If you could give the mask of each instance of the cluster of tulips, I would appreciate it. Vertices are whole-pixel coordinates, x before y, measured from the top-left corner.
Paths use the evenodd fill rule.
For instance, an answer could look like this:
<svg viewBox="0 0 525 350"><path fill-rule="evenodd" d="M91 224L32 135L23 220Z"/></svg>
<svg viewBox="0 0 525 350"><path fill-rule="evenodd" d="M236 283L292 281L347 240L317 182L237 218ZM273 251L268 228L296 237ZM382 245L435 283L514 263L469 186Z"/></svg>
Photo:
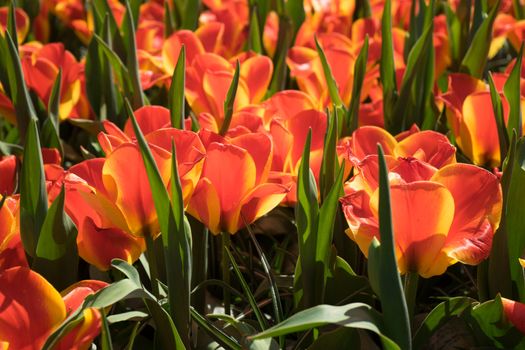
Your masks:
<svg viewBox="0 0 525 350"><path fill-rule="evenodd" d="M519 1L281 0L0 0L0 349L180 349L221 347L227 349L340 349L344 348L425 349L487 347L525 349L525 144L522 108L525 104L525 6Z"/></svg>

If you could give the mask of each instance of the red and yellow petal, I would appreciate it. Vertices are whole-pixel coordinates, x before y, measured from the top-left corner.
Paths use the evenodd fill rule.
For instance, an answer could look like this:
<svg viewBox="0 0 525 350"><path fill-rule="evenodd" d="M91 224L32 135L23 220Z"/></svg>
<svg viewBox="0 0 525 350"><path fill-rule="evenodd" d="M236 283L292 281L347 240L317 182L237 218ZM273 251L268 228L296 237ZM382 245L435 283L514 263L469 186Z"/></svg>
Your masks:
<svg viewBox="0 0 525 350"><path fill-rule="evenodd" d="M9 349L27 350L32 349L40 349L48 336L66 317L66 311L64 303L57 290L39 274L25 267L14 267L0 272L0 306L0 342L9 342Z"/></svg>
<svg viewBox="0 0 525 350"><path fill-rule="evenodd" d="M204 177L200 179L190 200L188 208L188 213L207 226L212 233L216 235L220 234L222 230L221 223L221 205L219 196L214 186L209 179Z"/></svg>
<svg viewBox="0 0 525 350"><path fill-rule="evenodd" d="M152 132L162 128L169 127L171 122L170 116L170 112L167 108L160 106L145 106L138 109L134 112L135 117L140 128L143 134L146 135ZM132 124L131 120L127 120L124 130L125 134L131 137L135 137L135 135Z"/></svg>
<svg viewBox="0 0 525 350"><path fill-rule="evenodd" d="M454 198L455 208L454 220L452 224L443 250L452 258L467 264L477 264L488 257L492 244L492 237L499 225L502 207L502 191L497 176L481 168L467 164L454 164L442 168L432 177L431 181L440 183L448 189ZM475 191L465 191L465 189L475 189Z"/></svg>
<svg viewBox="0 0 525 350"><path fill-rule="evenodd" d="M454 218L454 198L445 186L435 182L423 181L408 183L391 186L391 201L393 228L395 242L398 252L398 267L401 273L410 272L417 272L422 276L426 278L444 273L450 263L446 256L442 253L442 249ZM378 218L378 208L379 192L378 189L371 199L370 206L372 211Z"/></svg>
<svg viewBox="0 0 525 350"><path fill-rule="evenodd" d="M394 150L397 144L396 140L392 135L382 128L373 126L363 126L355 131L352 136L352 154L358 161L363 160L367 155L377 154L377 143L381 144L385 155L394 155Z"/></svg>
<svg viewBox="0 0 525 350"><path fill-rule="evenodd" d="M99 228L96 224L90 217L86 217L79 227L77 241L79 256L89 263L104 271L108 270L111 266L111 259L118 258L124 260L131 264L137 260L145 249L145 243L143 238L136 237L116 227L104 228Z"/></svg>
<svg viewBox="0 0 525 350"><path fill-rule="evenodd" d="M414 157L420 160L428 163L437 168L440 168L446 165L451 164L456 162L455 153L455 147L450 143L445 135L434 131L426 130L424 131L414 133L399 142L393 151L396 155L404 157Z"/></svg>

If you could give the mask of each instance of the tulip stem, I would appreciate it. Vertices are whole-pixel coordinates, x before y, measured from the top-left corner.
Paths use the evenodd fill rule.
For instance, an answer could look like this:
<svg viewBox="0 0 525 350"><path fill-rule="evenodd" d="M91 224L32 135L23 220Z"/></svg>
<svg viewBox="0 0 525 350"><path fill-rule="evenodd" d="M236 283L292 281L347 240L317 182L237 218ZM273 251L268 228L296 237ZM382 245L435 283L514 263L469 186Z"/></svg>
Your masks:
<svg viewBox="0 0 525 350"><path fill-rule="evenodd" d="M150 273L150 280L151 284L152 292L156 297L160 296L159 290L158 279L158 273L157 258L155 252L155 247L153 237L148 232L145 236L147 255L149 265Z"/></svg>
<svg viewBox="0 0 525 350"><path fill-rule="evenodd" d="M230 276L228 254L227 256L226 250L228 250L230 246L230 234L227 232L222 232L222 274L223 282L227 285L223 288L224 298L224 304L225 314L230 316L231 312L231 308L230 299L231 299L230 290L226 286L230 286Z"/></svg>
<svg viewBox="0 0 525 350"><path fill-rule="evenodd" d="M405 297L406 301L411 326L414 318L415 306L418 286L419 274L416 272L409 272L405 275L404 286Z"/></svg>

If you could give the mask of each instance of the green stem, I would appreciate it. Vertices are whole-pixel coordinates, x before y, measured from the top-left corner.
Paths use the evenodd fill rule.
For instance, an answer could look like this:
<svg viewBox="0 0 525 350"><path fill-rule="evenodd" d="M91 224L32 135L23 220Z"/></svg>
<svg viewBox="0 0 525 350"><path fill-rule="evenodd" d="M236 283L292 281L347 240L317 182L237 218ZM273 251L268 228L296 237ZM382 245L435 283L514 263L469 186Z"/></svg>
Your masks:
<svg viewBox="0 0 525 350"><path fill-rule="evenodd" d="M419 276L417 272L409 272L405 275L404 288L405 296L410 322L411 325L413 323L415 307L418 285Z"/></svg>
<svg viewBox="0 0 525 350"><path fill-rule="evenodd" d="M155 246L154 241L152 236L148 232L145 236L147 255L150 271L150 277L152 292L157 298L160 297L158 281L158 275L159 277L158 270L157 261L155 251Z"/></svg>
<svg viewBox="0 0 525 350"><path fill-rule="evenodd" d="M229 262L228 257L226 251L230 246L230 234L227 232L223 232L222 235L222 277L225 284L229 286L230 285L230 281ZM230 290L225 287L224 290L224 306L226 315L231 315L231 302L230 304L231 299Z"/></svg>

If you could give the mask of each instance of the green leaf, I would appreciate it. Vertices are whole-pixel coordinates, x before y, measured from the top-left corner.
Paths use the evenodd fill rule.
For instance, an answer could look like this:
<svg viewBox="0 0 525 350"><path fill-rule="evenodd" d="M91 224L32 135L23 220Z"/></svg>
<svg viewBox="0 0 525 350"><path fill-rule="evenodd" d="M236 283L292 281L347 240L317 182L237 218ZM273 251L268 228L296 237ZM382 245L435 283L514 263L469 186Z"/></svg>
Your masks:
<svg viewBox="0 0 525 350"><path fill-rule="evenodd" d="M125 1L126 9L124 20L124 27L126 30L124 40L125 38L125 46L127 51L126 66L129 73L130 81L132 86L131 95L131 101L133 109L137 109L145 105L142 91L136 45L135 34L135 26L133 18L133 13L128 0Z"/></svg>
<svg viewBox="0 0 525 350"><path fill-rule="evenodd" d="M233 270L238 279L252 309L256 317L260 327L263 330L268 328L267 321L260 309L254 296L250 289L250 287L247 283L242 274L234 258L231 253L228 247L224 249L229 259L231 264L232 264Z"/></svg>
<svg viewBox="0 0 525 350"><path fill-rule="evenodd" d="M359 118L358 117L361 98L361 93L366 72L366 66L368 59L369 40L366 34L365 40L354 66L354 73L351 98L349 107L345 119L346 123L344 128L343 135L351 135L358 127Z"/></svg>
<svg viewBox="0 0 525 350"><path fill-rule="evenodd" d="M104 350L112 350L113 348L112 344L111 335L107 318L104 312L101 312L102 325L101 328L101 349Z"/></svg>
<svg viewBox="0 0 525 350"><path fill-rule="evenodd" d="M57 148L62 156L64 152L62 145L60 141L59 130L59 110L61 86L62 71L60 69L56 78L49 98L48 107L48 117L44 122L42 126L42 145L49 148Z"/></svg>
<svg viewBox="0 0 525 350"><path fill-rule="evenodd" d="M77 230L73 222L64 211L65 193L64 186L61 191L50 207L42 226L36 250L36 256L32 268L46 278L58 290L63 290L78 280L78 256L76 239L77 237Z"/></svg>
<svg viewBox="0 0 525 350"><path fill-rule="evenodd" d="M433 23L431 22L419 39L416 42L409 55L406 68L400 90L399 97L396 102L392 117L391 123L387 126L393 133L397 133L407 129L414 123L420 125L424 124L422 118L426 115L425 108L432 98L432 92L434 81L434 63L433 28ZM428 8L433 8L432 1Z"/></svg>
<svg viewBox="0 0 525 350"><path fill-rule="evenodd" d="M504 94L508 101L510 109L507 126L507 132L510 138L512 135L514 129L518 135L522 135L522 126L521 103L521 93L520 88L521 70L523 51L523 41L514 66L504 86Z"/></svg>
<svg viewBox="0 0 525 350"><path fill-rule="evenodd" d="M312 345L307 348L310 350L315 350L338 349L351 349L356 350L361 349L361 341L358 333L355 329L342 327L330 332L324 333L320 336L315 341Z"/></svg>
<svg viewBox="0 0 525 350"><path fill-rule="evenodd" d="M193 320L203 329L214 339L223 346L227 349L238 350L242 349L240 344L236 340L225 333L211 322L197 312L195 309L191 308L191 315Z"/></svg>
<svg viewBox="0 0 525 350"><path fill-rule="evenodd" d="M233 114L233 109L239 82L240 72L240 63L237 59L235 72L230 86L228 90L226 98L224 102L223 108L224 112L224 119L220 129L220 135L225 135L228 131L231 121Z"/></svg>
<svg viewBox="0 0 525 350"><path fill-rule="evenodd" d="M498 137L500 149L500 159L502 163L505 158L509 147L509 136L506 129L504 118L504 113L501 98L499 94L496 89L491 72L488 75L488 80L490 88L490 92L494 115L496 119L496 123L498 132Z"/></svg>
<svg viewBox="0 0 525 350"><path fill-rule="evenodd" d="M107 317L107 320L109 324L113 324L121 322L142 320L148 317L149 316L147 313L139 311L130 311L121 313L117 314L114 314Z"/></svg>
<svg viewBox="0 0 525 350"><path fill-rule="evenodd" d="M381 301L385 326L385 334L397 343L403 349L411 349L411 335L408 311L398 270L395 252L395 244L393 228L388 175L388 171L382 147L378 144L379 168L379 225L381 244L374 243L370 246L369 257L369 269L370 281Z"/></svg>
<svg viewBox="0 0 525 350"><path fill-rule="evenodd" d="M180 50L179 56L172 77L168 98L168 109L170 110L171 124L174 128L184 129L185 109L185 93L184 95L185 87L185 60L186 62L185 46L183 45Z"/></svg>
<svg viewBox="0 0 525 350"><path fill-rule="evenodd" d="M465 318L474 332L477 339L477 343L481 345L491 346L496 348L513 349L525 349L525 339L521 333L515 329L511 323L507 321L504 315L503 307L501 298L498 294L495 299L478 305L474 306L470 312Z"/></svg>
<svg viewBox="0 0 525 350"><path fill-rule="evenodd" d="M185 0L184 12L181 16L182 21L181 22L181 29L185 29L194 30L198 27L198 20L201 10L201 0Z"/></svg>
<svg viewBox="0 0 525 350"><path fill-rule="evenodd" d="M7 30L11 35L14 45L18 52L19 42L18 44L17 28L15 12L15 5L14 0L11 0L9 4L8 16L7 21Z"/></svg>
<svg viewBox="0 0 525 350"><path fill-rule="evenodd" d="M413 349L418 350L423 349L427 342L434 333L437 330L452 319L452 318L459 317L468 309L472 307L477 302L473 299L466 297L453 297L437 305L426 317L415 333L413 340Z"/></svg>
<svg viewBox="0 0 525 350"><path fill-rule="evenodd" d="M390 125L392 117L391 114L396 101L397 92L397 88L395 72L394 52L393 47L392 29L391 0L386 0L384 6L381 27L382 46L381 47L380 74L380 78L383 91L384 115L385 125Z"/></svg>
<svg viewBox="0 0 525 350"><path fill-rule="evenodd" d="M155 301L149 299L145 299L145 302L148 309L154 320L156 328L156 334L163 349L187 349L179 334L174 324L172 319L168 313Z"/></svg>
<svg viewBox="0 0 525 350"><path fill-rule="evenodd" d="M11 93L11 99L15 108L17 123L22 141L25 140L26 134L26 130L29 126L30 120L37 118L36 113L27 88L17 48L9 32L6 32L5 35L0 41L6 40L3 45L7 48L7 57L4 57L7 62L5 68L7 70L9 82L9 90Z"/></svg>
<svg viewBox="0 0 525 350"><path fill-rule="evenodd" d="M367 330L379 335L384 343L386 349L401 349L394 342L386 337L382 331L382 324L380 316L368 305L361 303L352 303L343 306L319 305L299 312L280 323L252 337L252 339L259 339L300 332L327 325L338 325L343 327Z"/></svg>
<svg viewBox="0 0 525 350"><path fill-rule="evenodd" d="M325 54L316 37L315 36L315 41L316 47L322 66L325 79L330 97L331 100L335 107L335 108L339 108L344 109L344 104L339 94L339 90L336 82L331 70L331 68L328 62Z"/></svg>
<svg viewBox="0 0 525 350"><path fill-rule="evenodd" d="M176 324L178 332L182 338L184 344L189 345L189 322L190 314L189 310L191 281L191 230L184 215L184 207L182 199L182 190L178 174L175 149L172 149L172 168L171 189L172 197L171 202L150 149L135 118L130 105L126 102L126 107L134 129L141 152L151 188L155 207L160 225L168 284L169 313Z"/></svg>
<svg viewBox="0 0 525 350"><path fill-rule="evenodd" d="M317 189L314 176L309 165L311 138L312 131L309 130L305 144L297 179L297 203L295 209L295 217L299 241L299 260L298 264L303 272L295 275L296 279L300 278L299 286L302 286L303 299L303 303L305 307L316 305L316 297L315 293L317 289L316 280L316 248L315 244L318 225L318 216L319 210Z"/></svg>
<svg viewBox="0 0 525 350"><path fill-rule="evenodd" d="M339 167L339 162L337 156L336 148L338 139L337 126L338 122L337 115L337 110L335 110L334 116L331 116L330 112L327 108L327 128L324 139L323 155L320 174L319 178L320 184L321 199L324 201L332 187L335 181L337 172Z"/></svg>
<svg viewBox="0 0 525 350"><path fill-rule="evenodd" d="M20 231L21 237L25 250L31 257L35 257L40 234L48 209L48 203L42 155L37 127L37 123L35 119L31 119L28 126L22 166L21 170L20 189Z"/></svg>
<svg viewBox="0 0 525 350"><path fill-rule="evenodd" d="M258 11L256 6L252 6L251 17L249 27L249 31L247 43L247 50L252 51L259 54L263 54L263 47L259 21Z"/></svg>
<svg viewBox="0 0 525 350"><path fill-rule="evenodd" d="M133 86L130 76L129 70L120 58L102 38L96 34L93 34L93 39L97 41L99 47L108 60L115 73L115 75L120 86L124 89L127 97L132 98Z"/></svg>
<svg viewBox="0 0 525 350"><path fill-rule="evenodd" d="M498 1L491 10L488 16L479 27L461 63L460 71L480 79L482 78L484 69L486 64L491 41L492 41L492 36L493 24L497 14L499 6L499 0Z"/></svg>
<svg viewBox="0 0 525 350"><path fill-rule="evenodd" d="M285 16L279 14L279 29L277 45L273 60L274 70L269 90L267 94L268 97L279 91L285 89L288 73L287 75L288 69L286 62L289 48L293 41L293 25L289 19Z"/></svg>
<svg viewBox="0 0 525 350"><path fill-rule="evenodd" d="M303 2L302 0L287 0L285 4L286 13L292 21L294 29L294 33L297 33L301 25L305 19L305 14Z"/></svg>

